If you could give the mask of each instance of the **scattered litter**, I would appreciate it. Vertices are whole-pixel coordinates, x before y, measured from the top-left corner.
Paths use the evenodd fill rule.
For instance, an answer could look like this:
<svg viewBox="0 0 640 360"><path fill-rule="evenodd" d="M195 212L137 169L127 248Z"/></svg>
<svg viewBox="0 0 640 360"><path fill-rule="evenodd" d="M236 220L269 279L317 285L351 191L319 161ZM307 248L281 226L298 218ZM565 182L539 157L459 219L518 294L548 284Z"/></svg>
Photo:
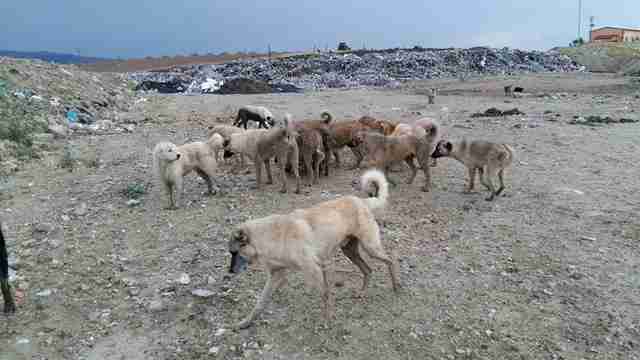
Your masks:
<svg viewBox="0 0 640 360"><path fill-rule="evenodd" d="M558 188L557 191L573 193L579 195L584 195L584 192L576 189L566 188L562 187L564 188Z"/></svg>
<svg viewBox="0 0 640 360"><path fill-rule="evenodd" d="M593 115L591 116L583 117L579 116L575 116L573 120L569 121L569 124L577 125L598 126L605 124L628 123L636 123L640 121L639 119L624 118L616 119L609 116L597 116Z"/></svg>
<svg viewBox="0 0 640 360"><path fill-rule="evenodd" d="M526 115L526 114L522 112L517 108L515 108L508 110L503 111L493 107L488 109L485 112L481 113L475 113L471 115L471 118L488 117L497 117L517 115Z"/></svg>
<svg viewBox="0 0 640 360"><path fill-rule="evenodd" d="M188 274L184 273L180 275L180 276L177 280L178 283L184 285L188 285L190 282L190 277Z"/></svg>
<svg viewBox="0 0 640 360"><path fill-rule="evenodd" d="M68 111L66 115L66 117L69 123L77 123L78 121L78 113L75 111Z"/></svg>
<svg viewBox="0 0 640 360"><path fill-rule="evenodd" d="M597 239L593 237L585 236L581 236L580 238L581 240L595 242Z"/></svg>

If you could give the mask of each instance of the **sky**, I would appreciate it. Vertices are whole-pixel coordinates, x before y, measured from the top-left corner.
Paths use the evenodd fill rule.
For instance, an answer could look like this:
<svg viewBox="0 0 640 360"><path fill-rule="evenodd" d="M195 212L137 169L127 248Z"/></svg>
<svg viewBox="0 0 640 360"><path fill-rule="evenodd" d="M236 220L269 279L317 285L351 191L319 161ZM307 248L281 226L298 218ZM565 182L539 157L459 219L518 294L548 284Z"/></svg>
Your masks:
<svg viewBox="0 0 640 360"><path fill-rule="evenodd" d="M266 52L269 44L274 51L302 51L326 47L335 48L340 41L345 41L353 48L422 47L461 47L484 46L545 50L555 46L565 46L578 35L578 0L454 0L440 1L418 0L330 0L314 1L292 0L83 0L0 0L0 49L24 51L51 51L112 58L137 58L147 56L178 55L246 51ZM583 37L588 38L589 16L595 16L596 26L611 25L640 28L640 0L617 0L609 1L583 0Z"/></svg>

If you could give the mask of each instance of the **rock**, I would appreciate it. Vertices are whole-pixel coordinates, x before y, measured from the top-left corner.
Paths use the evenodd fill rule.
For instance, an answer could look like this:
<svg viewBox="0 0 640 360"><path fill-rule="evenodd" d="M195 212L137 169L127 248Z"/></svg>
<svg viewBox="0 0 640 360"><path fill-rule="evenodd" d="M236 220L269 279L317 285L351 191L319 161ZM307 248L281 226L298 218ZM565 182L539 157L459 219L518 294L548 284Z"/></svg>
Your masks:
<svg viewBox="0 0 640 360"><path fill-rule="evenodd" d="M74 208L73 213L76 217L81 217L85 216L88 212L88 207L86 203L82 203L80 204Z"/></svg>
<svg viewBox="0 0 640 360"><path fill-rule="evenodd" d="M48 132L54 135L54 138L64 138L67 136L68 132L68 127L61 125L54 124L50 124L48 127Z"/></svg>
<svg viewBox="0 0 640 360"><path fill-rule="evenodd" d="M127 206L130 207L134 207L140 204L140 201L136 199L131 199L127 201Z"/></svg>
<svg viewBox="0 0 640 360"><path fill-rule="evenodd" d="M214 294L215 296L215 292L210 290L204 289L195 289L191 291L191 294L196 297L203 298L208 298L213 296Z"/></svg>
<svg viewBox="0 0 640 360"><path fill-rule="evenodd" d="M217 337L219 337L225 334L226 333L226 329L222 328L221 328L219 329L218 329L214 335Z"/></svg>
<svg viewBox="0 0 640 360"><path fill-rule="evenodd" d="M54 231L55 228L53 224L49 223L39 223L34 225L33 231L39 233L48 234Z"/></svg>
<svg viewBox="0 0 640 360"><path fill-rule="evenodd" d="M167 307L161 299L156 299L149 302L148 307L149 311L154 312L158 312L162 311Z"/></svg>
<svg viewBox="0 0 640 360"><path fill-rule="evenodd" d="M211 347L208 352L210 353L208 354L217 354L220 350L221 349L217 346L213 346L215 347Z"/></svg>
<svg viewBox="0 0 640 360"><path fill-rule="evenodd" d="M180 277L175 281L178 282L180 284L184 285L188 285L190 282L190 277L188 274L184 273L180 275Z"/></svg>
<svg viewBox="0 0 640 360"><path fill-rule="evenodd" d="M35 294L36 296L41 297L47 297L49 296L54 292L50 289L46 289L44 290L39 292Z"/></svg>

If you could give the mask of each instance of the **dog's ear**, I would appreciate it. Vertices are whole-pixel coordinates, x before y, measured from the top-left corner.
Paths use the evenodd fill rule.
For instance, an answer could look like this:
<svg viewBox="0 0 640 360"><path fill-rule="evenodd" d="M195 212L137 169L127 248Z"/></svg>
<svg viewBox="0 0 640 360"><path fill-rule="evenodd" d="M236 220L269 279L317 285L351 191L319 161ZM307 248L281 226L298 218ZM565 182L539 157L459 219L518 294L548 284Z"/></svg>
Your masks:
<svg viewBox="0 0 640 360"><path fill-rule="evenodd" d="M448 152L451 152L453 147L452 143L450 141L446 141L445 145L445 149L446 148Z"/></svg>
<svg viewBox="0 0 640 360"><path fill-rule="evenodd" d="M224 139L223 142L223 147L228 147L230 143L230 139Z"/></svg>
<svg viewBox="0 0 640 360"><path fill-rule="evenodd" d="M238 252L241 248L249 243L249 238L245 231L241 229L235 229L232 233L229 242L229 250L231 253Z"/></svg>

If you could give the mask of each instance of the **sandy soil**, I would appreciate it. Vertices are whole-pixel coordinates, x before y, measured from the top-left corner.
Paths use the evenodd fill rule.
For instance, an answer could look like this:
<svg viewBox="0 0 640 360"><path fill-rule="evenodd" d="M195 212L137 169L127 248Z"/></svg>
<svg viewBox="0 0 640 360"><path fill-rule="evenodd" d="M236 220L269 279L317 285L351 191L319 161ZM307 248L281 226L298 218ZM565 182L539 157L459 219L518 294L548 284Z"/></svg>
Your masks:
<svg viewBox="0 0 640 360"><path fill-rule="evenodd" d="M567 124L576 115L637 116L640 109L639 91L627 79L601 75L551 75L412 83L400 90L358 90L251 96L153 96L142 115L151 120L131 134L73 138L72 143L97 152L100 166L68 171L44 160L17 174L15 194L3 198L0 209L13 254L17 254L19 279L14 283L24 296L16 316L0 317L0 359L197 359L201 358L310 359L640 359L640 205L637 160L640 154L640 124L615 124L597 127ZM342 255L336 256L336 319L329 328L322 327L319 293L305 286L300 274L291 274L288 286L276 293L272 303L257 325L241 332L230 329L253 305L266 277L258 268L225 281L229 258L225 243L232 226L247 219L286 212L352 192L351 181L359 172L338 169L301 195L277 193L277 183L257 192L253 174L234 174L223 164L217 181L220 191L214 197L204 197L205 183L191 175L186 182L186 204L178 211L164 211L165 200L152 180L150 150L157 141L168 139L178 143L204 138L207 124L228 120L235 108L248 103L268 106L278 115L287 110L297 118L311 118L328 108L340 119L369 115L410 122L421 116L437 116L445 126L448 138L481 138L513 144L518 159L507 173L507 191L495 202L485 202L483 191L463 194L465 168L454 160L442 159L432 173L434 188L431 193L421 193L422 173L413 184L392 188L390 205L384 217L383 239L386 249L395 249L399 257L403 292L394 296L385 267L368 259L375 271L365 298L356 297L361 278L357 270ZM526 116L473 119L469 115L494 106L503 109L518 107ZM548 97L503 98L502 86L514 81L532 93L548 93ZM133 183L147 186L140 205L131 207L124 192ZM443 90L433 106L426 105L425 89L435 84ZM212 296L202 299L191 294L194 289L209 289ZM395 178L407 177L407 171L391 173Z"/></svg>

